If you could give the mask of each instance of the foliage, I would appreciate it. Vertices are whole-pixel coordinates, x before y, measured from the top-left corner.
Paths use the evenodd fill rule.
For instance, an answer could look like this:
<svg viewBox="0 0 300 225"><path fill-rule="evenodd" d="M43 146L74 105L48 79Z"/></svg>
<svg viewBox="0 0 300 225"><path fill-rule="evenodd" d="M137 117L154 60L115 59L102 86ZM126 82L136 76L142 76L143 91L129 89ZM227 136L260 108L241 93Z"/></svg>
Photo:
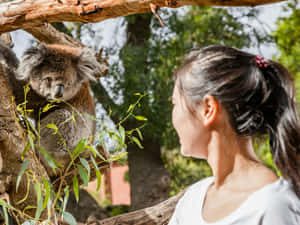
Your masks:
<svg viewBox="0 0 300 225"><path fill-rule="evenodd" d="M280 18L277 22L277 28L273 35L276 41L276 43L279 53L279 54L273 57L279 61L285 66L289 69L295 80L295 84L297 91L297 96L298 102L300 99L300 94L298 90L300 89L300 41L299 43L300 37L300 31L298 28L300 25L300 14L299 3L296 1L291 1L285 9L287 12L291 12L289 16Z"/></svg>
<svg viewBox="0 0 300 225"><path fill-rule="evenodd" d="M206 160L200 159L187 158L182 156L178 149L174 149L170 150L163 150L163 156L164 162L171 174L171 188L170 197L176 194L182 190L186 187L204 178L212 175L212 172Z"/></svg>
<svg viewBox="0 0 300 225"><path fill-rule="evenodd" d="M144 96L140 94L135 94L139 96L138 101L131 105L127 111L127 115L113 128L108 128L105 121L101 121L91 115L86 115L102 124L101 126L93 136L79 141L77 145L73 150L66 146L70 156L70 163L67 165L61 165L44 149L40 145L40 121L36 121L35 126L28 117L28 114L32 112L26 108L27 101L26 97L30 89L28 85L24 87L25 97L25 102L17 106L17 110L22 118L27 130L28 141L22 154L22 158L23 162L17 178L16 187L16 191L18 192L20 182L26 175L27 189L24 193L24 198L19 201L17 205L25 201L29 196L29 188L34 186L36 195L36 205L28 205L22 212L8 204L4 201L0 201L0 205L4 208L4 213L6 213L6 208L14 211L18 214L28 219L28 223L32 223L40 221L41 213L46 210L48 219L45 223L51 223L50 218L52 218L54 213L59 213L59 216L70 224L77 224L74 216L65 210L69 197L69 192L73 189L77 202L79 201L79 194L80 182L86 187L91 178L92 169L95 171L97 182L97 191L101 186L101 166L105 163L109 163L124 158L128 152L124 151L126 148L125 139L127 138L132 142L136 143L140 147L142 147L139 140L142 137L138 128L127 131L122 127L122 123L126 121L129 117L134 117L139 120L147 120L143 117L134 115L135 107ZM29 162L28 158L33 156L35 161L39 161L37 155L39 151L42 154L48 164L58 176L57 180L52 181L40 174L36 174L29 166ZM93 140L97 138L99 146L105 146L103 137L108 134L115 139L117 144L116 149L120 150L106 160L98 151L98 148L93 146ZM60 134L60 127L50 123L45 126L53 131L53 134L61 137L64 144L66 143ZM46 112L52 108L62 100L49 101L45 107L41 109L40 114ZM81 118L83 115L67 102L63 102L73 108L73 115L66 120L73 120L76 125L76 122L74 114L78 114ZM67 185L63 188L63 184L65 184L65 178L71 174L73 182L71 186ZM27 212L27 210L35 209L35 218L30 216ZM132 132L138 132L137 138ZM38 171L42 171L40 167Z"/></svg>

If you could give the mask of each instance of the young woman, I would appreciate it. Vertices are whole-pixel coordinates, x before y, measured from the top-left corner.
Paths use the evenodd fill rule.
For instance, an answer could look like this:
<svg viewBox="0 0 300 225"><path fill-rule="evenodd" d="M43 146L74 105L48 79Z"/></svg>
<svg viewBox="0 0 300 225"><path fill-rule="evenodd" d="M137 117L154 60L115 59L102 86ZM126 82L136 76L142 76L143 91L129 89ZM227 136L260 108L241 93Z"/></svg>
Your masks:
<svg viewBox="0 0 300 225"><path fill-rule="evenodd" d="M174 126L179 136L181 147L181 153L185 156L189 156L206 159L213 171L213 176L204 179L191 186L180 200L168 225L300 225L300 157L300 128L295 96L295 92L291 78L287 70L280 64L230 47L220 46L211 46L190 53L183 66L175 72L175 84L172 99L174 105L172 118ZM268 135L274 163L280 170L284 177L279 177L258 159L253 148L253 138L262 135Z"/></svg>

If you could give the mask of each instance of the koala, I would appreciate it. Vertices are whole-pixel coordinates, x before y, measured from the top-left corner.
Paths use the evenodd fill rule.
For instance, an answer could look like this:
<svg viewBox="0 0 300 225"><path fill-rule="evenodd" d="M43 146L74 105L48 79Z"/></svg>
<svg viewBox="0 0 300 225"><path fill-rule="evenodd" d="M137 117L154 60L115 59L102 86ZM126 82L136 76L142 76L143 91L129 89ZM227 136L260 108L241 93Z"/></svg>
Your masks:
<svg viewBox="0 0 300 225"><path fill-rule="evenodd" d="M53 44L49 45L41 44L39 46L28 49L25 53L18 67L16 75L16 80L29 83L31 89L28 94L27 107L33 110L32 117L40 127L40 138L39 142L40 146L50 154L56 161L65 166L71 161L70 154L81 139L90 137L95 134L95 130L96 122L86 115L89 114L95 117L95 106L90 91L89 79L95 81L100 75L100 65L92 51L88 48L80 48L63 45ZM41 154L39 156L47 171L50 177L56 176L55 172L52 170ZM53 102L54 106L45 112L45 106L52 100L61 100L58 102ZM47 127L48 124L55 124L58 129L56 134L53 129Z"/></svg>

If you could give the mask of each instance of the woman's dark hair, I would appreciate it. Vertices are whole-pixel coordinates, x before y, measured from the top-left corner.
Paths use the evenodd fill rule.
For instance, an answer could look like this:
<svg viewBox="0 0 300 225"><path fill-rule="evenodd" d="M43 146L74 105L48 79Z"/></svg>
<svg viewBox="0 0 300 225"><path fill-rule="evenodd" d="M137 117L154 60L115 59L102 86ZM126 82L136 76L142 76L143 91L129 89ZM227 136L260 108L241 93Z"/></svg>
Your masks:
<svg viewBox="0 0 300 225"><path fill-rule="evenodd" d="M295 89L289 72L280 64L270 60L267 61L266 66L260 66L256 61L256 56L230 47L222 46L211 46L198 50L192 51L186 59L183 65L175 73L175 79L177 80L179 89L182 94L187 100L188 106L192 107L192 104L200 103L201 99L207 94L214 96L222 105L228 113L231 125L238 135L243 136L256 136L268 134L274 163L280 170L284 178L291 183L296 194L300 199L300 169L298 165L298 161L300 149L300 128L295 93Z"/></svg>

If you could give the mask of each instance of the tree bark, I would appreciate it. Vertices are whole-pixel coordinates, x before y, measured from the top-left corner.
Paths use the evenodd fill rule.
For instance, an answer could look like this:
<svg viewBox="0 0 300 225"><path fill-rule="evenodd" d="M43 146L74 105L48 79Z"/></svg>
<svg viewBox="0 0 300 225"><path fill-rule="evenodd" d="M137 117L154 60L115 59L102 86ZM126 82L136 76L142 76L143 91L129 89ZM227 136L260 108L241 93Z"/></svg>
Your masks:
<svg viewBox="0 0 300 225"><path fill-rule="evenodd" d="M174 211L176 205L178 201L182 196L184 194L184 190L178 194L161 203L151 207L128 213L113 217L99 221L93 221L96 223L90 223L88 224L107 225L132 225L130 224L139 225L166 225L171 217Z"/></svg>
<svg viewBox="0 0 300 225"><path fill-rule="evenodd" d="M96 0L16 0L11 2L1 4L0 9L0 33L6 32L22 28L27 28L41 25L46 22L50 23L57 22L66 21L81 22L85 23L90 22L97 22L112 18L134 14L143 13L151 11L150 3L159 7L170 7L175 8L187 5L210 6L253 6L284 1L282 0L200 0L106 0L104 1Z"/></svg>
<svg viewBox="0 0 300 225"><path fill-rule="evenodd" d="M13 94L8 81L4 74L4 69L0 63L0 141L0 194L8 193L10 204L11 204L21 211L28 206L36 206L36 195L33 182L30 182L29 193L25 201L18 205L17 202L24 198L27 191L27 184L28 180L25 174L23 175L17 193L16 188L17 178L24 160L21 160L21 156L24 150L27 139L26 134L17 121L16 108L15 104L12 101ZM40 178L43 177L49 179L46 172L41 164L37 161L34 158L30 150L25 156L29 161L27 169L32 170L40 182L42 183ZM34 216L35 210L32 209L25 212L31 216ZM22 222L25 218L19 218Z"/></svg>

